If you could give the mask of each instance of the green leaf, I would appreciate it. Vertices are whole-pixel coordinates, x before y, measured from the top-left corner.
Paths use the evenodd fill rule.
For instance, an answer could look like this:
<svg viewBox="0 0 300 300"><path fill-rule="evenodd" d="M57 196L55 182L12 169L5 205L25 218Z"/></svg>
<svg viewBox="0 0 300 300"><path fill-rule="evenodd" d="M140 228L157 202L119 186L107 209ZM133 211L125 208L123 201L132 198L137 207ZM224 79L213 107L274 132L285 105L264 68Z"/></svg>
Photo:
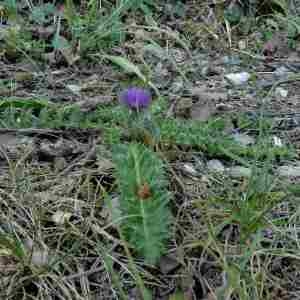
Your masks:
<svg viewBox="0 0 300 300"><path fill-rule="evenodd" d="M47 101L41 100L29 99L25 100L19 99L14 99L12 100L0 100L0 110L3 110L7 108L13 108L32 109L39 109L39 110L47 106L49 106L49 104Z"/></svg>
<svg viewBox="0 0 300 300"><path fill-rule="evenodd" d="M239 23L241 19L242 15L242 8L240 5L236 4L234 5L232 5L224 11L224 16L227 21L231 24L233 25Z"/></svg>
<svg viewBox="0 0 300 300"><path fill-rule="evenodd" d="M169 194L167 190L167 184L164 174L162 161L150 150L141 144L131 144L129 145L117 145L113 150L113 159L116 166L116 172L120 193L120 207L122 218L121 228L126 238L139 254L143 256L148 263L155 264L164 252L166 246L166 242L169 236L170 212L167 206L169 199ZM146 194L142 193L147 186Z"/></svg>
<svg viewBox="0 0 300 300"><path fill-rule="evenodd" d="M142 81L147 82L147 78L143 74L138 67L127 59L119 56L114 56L106 55L103 57L109 60L113 63L117 65L121 68L126 72L130 74L134 74L138 76Z"/></svg>
<svg viewBox="0 0 300 300"><path fill-rule="evenodd" d="M50 16L50 15L54 14L55 10L55 6L54 5L50 3L46 3L39 6L35 6L32 11L30 18L33 21L41 25L47 22Z"/></svg>
<svg viewBox="0 0 300 300"><path fill-rule="evenodd" d="M9 234L0 233L0 255L12 255L19 259L23 259L25 256L25 254L23 246L17 237L8 235Z"/></svg>
<svg viewBox="0 0 300 300"><path fill-rule="evenodd" d="M183 292L177 292L175 293L171 295L170 294L169 300L187 300L186 297L185 297Z"/></svg>
<svg viewBox="0 0 300 300"><path fill-rule="evenodd" d="M55 35L52 41L52 45L54 48L54 49L58 50L63 49L67 49L71 48L71 46L67 40L63 37L58 34L55 34Z"/></svg>

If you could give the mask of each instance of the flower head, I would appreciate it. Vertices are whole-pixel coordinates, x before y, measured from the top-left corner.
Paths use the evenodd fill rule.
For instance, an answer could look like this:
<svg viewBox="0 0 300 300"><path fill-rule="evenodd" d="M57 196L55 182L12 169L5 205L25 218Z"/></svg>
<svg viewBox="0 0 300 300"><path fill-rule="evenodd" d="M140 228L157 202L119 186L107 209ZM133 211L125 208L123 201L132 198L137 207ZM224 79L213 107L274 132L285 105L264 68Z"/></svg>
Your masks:
<svg viewBox="0 0 300 300"><path fill-rule="evenodd" d="M151 99L151 95L149 91L141 88L134 87L130 88L129 88L121 93L120 98L120 102L126 105L130 108L136 110L138 110L146 108L150 105Z"/></svg>

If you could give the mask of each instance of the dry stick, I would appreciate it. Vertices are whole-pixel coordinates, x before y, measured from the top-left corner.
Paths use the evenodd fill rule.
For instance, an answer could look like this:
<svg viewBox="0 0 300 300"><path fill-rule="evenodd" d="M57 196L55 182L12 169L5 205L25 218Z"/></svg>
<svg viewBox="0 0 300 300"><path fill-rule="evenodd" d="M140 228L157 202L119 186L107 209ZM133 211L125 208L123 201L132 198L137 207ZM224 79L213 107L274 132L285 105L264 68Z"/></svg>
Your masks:
<svg viewBox="0 0 300 300"><path fill-rule="evenodd" d="M60 176L64 176L71 171L74 167L78 166L82 166L94 156L96 155L97 142L101 139L99 137L93 144L92 148L86 153L85 153L75 160L75 162L70 165L63 170L63 171L58 174L58 178Z"/></svg>
<svg viewBox="0 0 300 300"><path fill-rule="evenodd" d="M83 271L76 274L71 275L63 277L62 280L71 280L75 279L79 277L80 278L84 276L88 276L93 274L99 272L103 271L105 268L104 266L100 266L100 267L92 269L87 271Z"/></svg>

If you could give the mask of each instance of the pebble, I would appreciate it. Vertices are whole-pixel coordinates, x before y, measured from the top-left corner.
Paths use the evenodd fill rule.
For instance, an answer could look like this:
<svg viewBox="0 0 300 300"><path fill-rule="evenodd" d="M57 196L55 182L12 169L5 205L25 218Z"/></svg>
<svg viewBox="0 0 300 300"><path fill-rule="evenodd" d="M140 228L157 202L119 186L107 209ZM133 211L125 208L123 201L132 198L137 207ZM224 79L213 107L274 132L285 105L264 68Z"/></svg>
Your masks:
<svg viewBox="0 0 300 300"><path fill-rule="evenodd" d="M289 69L284 66L281 66L277 68L274 72L275 76L279 77L277 78L282 78L287 76L290 71Z"/></svg>
<svg viewBox="0 0 300 300"><path fill-rule="evenodd" d="M285 165L284 166L280 166L277 170L279 176L286 177L294 178L295 177L300 177L300 165L293 166Z"/></svg>
<svg viewBox="0 0 300 300"><path fill-rule="evenodd" d="M271 137L273 138L273 142L274 146L279 147L283 147L283 143L281 139L279 137L275 136Z"/></svg>
<svg viewBox="0 0 300 300"><path fill-rule="evenodd" d="M60 211L57 211L53 214L51 220L52 218L52 221L58 225L63 225L64 223L69 221L72 215L71 213L62 211L58 210Z"/></svg>
<svg viewBox="0 0 300 300"><path fill-rule="evenodd" d="M225 75L225 77L231 84L236 85L241 85L247 83L250 78L251 77L249 73L245 72L240 72L242 73L232 73Z"/></svg>
<svg viewBox="0 0 300 300"><path fill-rule="evenodd" d="M245 40L241 40L238 42L238 46L240 50L246 50L247 46L247 44Z"/></svg>
<svg viewBox="0 0 300 300"><path fill-rule="evenodd" d="M251 169L246 167L240 166L235 166L228 169L228 171L229 175L234 178L249 177L251 176Z"/></svg>
<svg viewBox="0 0 300 300"><path fill-rule="evenodd" d="M33 250L31 258L31 263L36 266L38 267L42 267L47 265L49 262L49 254L47 250Z"/></svg>
<svg viewBox="0 0 300 300"><path fill-rule="evenodd" d="M207 161L207 167L209 171L213 172L217 172L221 173L225 171L225 168L223 164L220 160L214 159Z"/></svg>
<svg viewBox="0 0 300 300"><path fill-rule="evenodd" d="M285 89L280 87L277 87L275 90L275 97L278 99L282 98L286 98L288 95L288 90Z"/></svg>
<svg viewBox="0 0 300 300"><path fill-rule="evenodd" d="M184 173L191 176L195 176L199 175L199 174L192 164L188 163L187 163L183 165L183 169Z"/></svg>

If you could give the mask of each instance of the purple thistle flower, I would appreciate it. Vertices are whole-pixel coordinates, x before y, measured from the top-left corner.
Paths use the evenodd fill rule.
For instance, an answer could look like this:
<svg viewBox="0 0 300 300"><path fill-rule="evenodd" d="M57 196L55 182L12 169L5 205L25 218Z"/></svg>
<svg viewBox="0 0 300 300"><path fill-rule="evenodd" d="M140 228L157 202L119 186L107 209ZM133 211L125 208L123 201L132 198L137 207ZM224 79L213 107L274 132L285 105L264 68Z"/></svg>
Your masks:
<svg viewBox="0 0 300 300"><path fill-rule="evenodd" d="M130 88L129 88L121 93L120 98L120 102L126 105L130 108L136 110L138 110L146 108L150 105L151 99L151 95L149 91L141 88L134 87Z"/></svg>

